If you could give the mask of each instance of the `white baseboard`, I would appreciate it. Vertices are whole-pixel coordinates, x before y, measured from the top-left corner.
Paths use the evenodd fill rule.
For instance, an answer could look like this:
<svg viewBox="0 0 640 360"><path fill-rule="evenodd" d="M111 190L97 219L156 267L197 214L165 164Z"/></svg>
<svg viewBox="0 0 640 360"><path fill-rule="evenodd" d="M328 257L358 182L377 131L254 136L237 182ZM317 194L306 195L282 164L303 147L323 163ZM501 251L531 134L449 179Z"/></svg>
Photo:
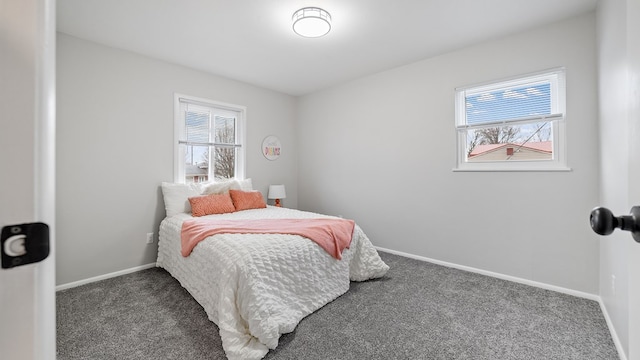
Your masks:
<svg viewBox="0 0 640 360"><path fill-rule="evenodd" d="M376 249L393 254L414 259L428 262L448 267L484 275L505 280L540 288L566 294L599 302L601 298L597 295L583 292L548 284L512 276L461 265L433 259L425 257L388 249L376 246Z"/></svg>
<svg viewBox="0 0 640 360"><path fill-rule="evenodd" d="M151 268L156 267L156 263L152 263L143 265L110 273L94 277L73 282L56 286L56 291L64 290L67 289L106 279L128 274L139 271L145 270Z"/></svg>
<svg viewBox="0 0 640 360"><path fill-rule="evenodd" d="M609 315L606 307L601 299L599 301L600 307L605 319L613 341L616 347L616 349L619 355L619 360L627 360L627 357L625 353L621 342L614 327L611 319Z"/></svg>

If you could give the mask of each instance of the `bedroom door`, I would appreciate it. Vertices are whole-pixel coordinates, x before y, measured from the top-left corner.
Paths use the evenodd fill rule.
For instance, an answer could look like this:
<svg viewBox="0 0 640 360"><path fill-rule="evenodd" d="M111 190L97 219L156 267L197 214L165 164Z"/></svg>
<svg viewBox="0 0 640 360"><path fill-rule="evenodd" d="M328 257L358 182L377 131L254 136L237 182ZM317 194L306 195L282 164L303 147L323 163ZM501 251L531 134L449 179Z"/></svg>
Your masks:
<svg viewBox="0 0 640 360"><path fill-rule="evenodd" d="M629 74L629 136L628 140L629 146L629 201L631 206L640 205L640 1L627 1L627 43ZM629 297L628 301L629 311L629 353L628 360L640 360L640 243L633 241L628 241L628 265Z"/></svg>
<svg viewBox="0 0 640 360"><path fill-rule="evenodd" d="M629 297L628 301L629 311L629 355L628 360L640 360L640 243L629 239L628 244L628 281ZM637 56L635 74L632 74L631 79L635 83L632 88L632 94L635 94L635 99L632 100L632 108L630 112L630 157L629 180L630 206L640 205L640 56ZM635 41L640 42L640 36L635 36Z"/></svg>
<svg viewBox="0 0 640 360"><path fill-rule="evenodd" d="M55 205L54 201L55 179L55 0L0 0L0 228L6 229L2 236L2 266L0 270L0 358L8 360L55 359L55 258L53 242ZM42 234L29 230L34 228L22 224L43 222L50 226L49 255L42 261L29 264L43 248L35 246L43 239Z"/></svg>

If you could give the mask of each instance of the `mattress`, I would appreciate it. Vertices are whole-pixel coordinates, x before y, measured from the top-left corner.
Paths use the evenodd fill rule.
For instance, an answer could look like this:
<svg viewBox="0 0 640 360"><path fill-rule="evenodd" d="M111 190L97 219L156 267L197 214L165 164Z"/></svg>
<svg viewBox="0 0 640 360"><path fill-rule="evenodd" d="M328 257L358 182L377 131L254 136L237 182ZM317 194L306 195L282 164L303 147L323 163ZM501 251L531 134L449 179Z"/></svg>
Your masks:
<svg viewBox="0 0 640 360"><path fill-rule="evenodd" d="M204 309L209 319L219 327L224 350L229 359L260 359L277 346L279 337L294 330L297 324L306 316L348 291L350 281L362 281L383 276L388 269L367 237L356 223L350 248L344 250L341 260L337 260L312 241L299 235L277 234L218 234L207 238L196 246L188 257L182 257L180 237L182 222L193 217L189 214L181 213L163 220L160 226L157 265L167 270L194 298ZM331 218L325 215L269 206L264 209L255 209L202 217L229 220L323 218Z"/></svg>

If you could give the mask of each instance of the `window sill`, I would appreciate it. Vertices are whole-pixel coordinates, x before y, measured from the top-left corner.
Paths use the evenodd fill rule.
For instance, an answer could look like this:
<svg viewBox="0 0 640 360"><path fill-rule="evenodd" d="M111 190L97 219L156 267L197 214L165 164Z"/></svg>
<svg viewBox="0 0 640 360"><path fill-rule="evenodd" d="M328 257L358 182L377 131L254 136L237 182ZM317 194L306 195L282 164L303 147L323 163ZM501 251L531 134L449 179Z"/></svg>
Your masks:
<svg viewBox="0 0 640 360"><path fill-rule="evenodd" d="M487 165L486 164L482 166L460 166L452 169L453 172L569 172L573 170L571 168L563 165L552 166L509 166Z"/></svg>

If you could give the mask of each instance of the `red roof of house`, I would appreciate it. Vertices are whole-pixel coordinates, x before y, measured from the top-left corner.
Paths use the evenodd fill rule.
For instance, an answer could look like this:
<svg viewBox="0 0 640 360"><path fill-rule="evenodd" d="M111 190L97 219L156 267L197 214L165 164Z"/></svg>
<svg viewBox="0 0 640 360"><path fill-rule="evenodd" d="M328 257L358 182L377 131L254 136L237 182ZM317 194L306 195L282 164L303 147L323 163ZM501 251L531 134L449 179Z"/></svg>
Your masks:
<svg viewBox="0 0 640 360"><path fill-rule="evenodd" d="M541 142L528 142L524 144L513 143L491 144L477 145L472 151L469 155L469 157L475 156L495 150L500 148L513 147L517 149L519 147L525 148L541 152L552 153L553 146L551 141L545 141Z"/></svg>

